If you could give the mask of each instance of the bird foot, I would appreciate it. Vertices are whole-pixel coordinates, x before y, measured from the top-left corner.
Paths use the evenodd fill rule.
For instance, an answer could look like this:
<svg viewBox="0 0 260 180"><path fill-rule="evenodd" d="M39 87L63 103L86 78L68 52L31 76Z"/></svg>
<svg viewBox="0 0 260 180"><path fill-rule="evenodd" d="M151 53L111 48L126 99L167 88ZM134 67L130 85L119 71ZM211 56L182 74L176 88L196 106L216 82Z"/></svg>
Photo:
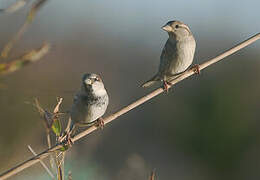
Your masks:
<svg viewBox="0 0 260 180"><path fill-rule="evenodd" d="M65 146L72 147L72 146L74 143L72 140L71 136L71 132L66 132L66 133L63 137L62 136L60 140L62 143L63 141Z"/></svg>
<svg viewBox="0 0 260 180"><path fill-rule="evenodd" d="M199 64L196 64L192 66L192 68L194 72L194 73L199 74L200 74L200 68Z"/></svg>
<svg viewBox="0 0 260 180"><path fill-rule="evenodd" d="M104 121L103 118L100 118L96 120L96 122L95 126L98 128L103 129L105 124L104 125Z"/></svg>
<svg viewBox="0 0 260 180"><path fill-rule="evenodd" d="M172 83L165 80L163 80L163 85L164 89L168 94L169 88L170 87L167 87L172 85Z"/></svg>

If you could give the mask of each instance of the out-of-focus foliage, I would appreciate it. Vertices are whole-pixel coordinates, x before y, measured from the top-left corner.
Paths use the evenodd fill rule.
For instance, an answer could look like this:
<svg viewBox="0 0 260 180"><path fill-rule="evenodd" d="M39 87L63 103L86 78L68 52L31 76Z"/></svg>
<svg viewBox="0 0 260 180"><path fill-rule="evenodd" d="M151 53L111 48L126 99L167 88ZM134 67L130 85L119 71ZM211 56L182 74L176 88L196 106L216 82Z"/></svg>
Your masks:
<svg viewBox="0 0 260 180"><path fill-rule="evenodd" d="M46 54L47 54L50 48L50 45L46 43L45 43L38 49L34 49L26 53L22 56L16 59L10 61L6 63L0 63L0 75L5 75L16 71L31 63L35 62L39 60Z"/></svg>
<svg viewBox="0 0 260 180"><path fill-rule="evenodd" d="M17 1L4 9L0 9L0 12L9 13L13 13L17 11L23 7L27 4L28 0L17 0Z"/></svg>
<svg viewBox="0 0 260 180"><path fill-rule="evenodd" d="M162 48L168 35L159 28L169 20L178 19L188 24L197 41L197 47L194 64L215 56L259 31L260 21L255 20L259 15L259 1L204 1L155 1L151 3L144 1L76 1L50 1L41 10L30 27L14 50L13 55L36 46L44 41L52 43L52 49L47 58L12 74L1 77L1 82L8 88L0 91L1 123L0 130L0 168L1 172L31 156L24 145L31 144L38 153L46 148L45 131L38 114L32 107L23 102L32 102L34 97L38 97L41 101L42 106L51 109L55 103L54 99L59 95L64 98L61 108L63 112L69 109L73 100L73 92L80 88L81 75L86 72L93 72L101 75L110 97L110 102L107 113L114 112L152 90L139 88L140 84L156 72ZM194 76L178 84L167 94L163 94L146 103L109 124L101 131L97 131L74 144L72 149L66 154L65 171L71 170L74 179L125 179L147 179L154 168L159 179L195 180L222 179L259 179L260 149L259 119L260 115L259 106L260 93L259 52L260 42L256 42L222 61L202 71L199 76ZM17 13L13 19L6 15L0 16L3 25L0 30L1 38L0 44L2 48L25 17ZM13 179L46 179L44 170L39 166L35 166L13 177ZM26 17L27 11L23 7L21 11Z"/></svg>

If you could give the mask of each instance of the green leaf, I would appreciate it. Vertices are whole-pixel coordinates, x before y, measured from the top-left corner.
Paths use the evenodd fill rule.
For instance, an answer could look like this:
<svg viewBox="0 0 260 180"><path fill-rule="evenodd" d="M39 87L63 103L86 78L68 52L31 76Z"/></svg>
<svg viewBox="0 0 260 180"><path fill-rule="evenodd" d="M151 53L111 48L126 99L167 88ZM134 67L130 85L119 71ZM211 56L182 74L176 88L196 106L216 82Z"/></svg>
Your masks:
<svg viewBox="0 0 260 180"><path fill-rule="evenodd" d="M70 147L67 145L63 145L64 146L59 149L61 151L65 151Z"/></svg>
<svg viewBox="0 0 260 180"><path fill-rule="evenodd" d="M57 136L59 137L61 134L61 130L62 132L61 128L61 124L59 120L55 118L53 122L52 127L51 127L53 131L56 135Z"/></svg>

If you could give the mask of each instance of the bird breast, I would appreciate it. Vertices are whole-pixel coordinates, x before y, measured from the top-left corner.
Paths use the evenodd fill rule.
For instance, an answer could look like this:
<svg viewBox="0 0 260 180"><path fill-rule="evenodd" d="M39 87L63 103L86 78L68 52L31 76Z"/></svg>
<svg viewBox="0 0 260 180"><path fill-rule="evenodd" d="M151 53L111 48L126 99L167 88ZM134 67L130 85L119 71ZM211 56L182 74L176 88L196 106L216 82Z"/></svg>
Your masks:
<svg viewBox="0 0 260 180"><path fill-rule="evenodd" d="M74 103L71 109L71 118L74 124L79 123L77 124L83 123L87 123L92 122L96 120L102 116L105 112L109 102L109 99L107 94L104 95L99 97L94 97L93 95L89 96L88 95L79 93L80 94L75 95L74 99Z"/></svg>
<svg viewBox="0 0 260 180"><path fill-rule="evenodd" d="M95 101L97 102L95 102L89 106L87 106L87 115L85 121L86 122L92 122L103 116L107 108L108 104L108 96L106 95L101 97L100 97Z"/></svg>
<svg viewBox="0 0 260 180"><path fill-rule="evenodd" d="M180 73L186 70L192 63L194 56L196 45L195 41L192 35L182 40L176 42L175 47L176 45L175 53L172 58L169 68L169 73L172 74Z"/></svg>

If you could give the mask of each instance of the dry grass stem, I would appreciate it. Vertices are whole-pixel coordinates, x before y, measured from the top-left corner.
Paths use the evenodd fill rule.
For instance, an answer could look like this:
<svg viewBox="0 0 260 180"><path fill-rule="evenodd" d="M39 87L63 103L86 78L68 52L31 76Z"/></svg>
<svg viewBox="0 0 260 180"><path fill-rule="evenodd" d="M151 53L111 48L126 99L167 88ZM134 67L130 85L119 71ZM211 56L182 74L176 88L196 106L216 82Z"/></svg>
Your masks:
<svg viewBox="0 0 260 180"><path fill-rule="evenodd" d="M56 139L56 143L60 143L60 138L61 137L57 136L61 134L56 132L60 130L56 130L60 128L59 117L59 112L60 106L62 102L63 98L57 98L57 104L54 109L52 114L48 111L43 109L40 104L37 98L35 98L35 104L33 104L37 109L40 115L43 120L45 126L47 139L48 148L51 148L52 145L50 135L50 133L53 129L53 131L56 135ZM64 179L64 164L65 152L54 152L56 153L50 155L50 163L51 167L54 172L57 172L57 176L58 180L60 180ZM57 128L53 128L56 126L58 126Z"/></svg>
<svg viewBox="0 0 260 180"><path fill-rule="evenodd" d="M6 179L29 167L50 155L52 152L56 152L57 151L64 146L60 143L44 151L37 156L33 157L22 163L12 168L5 172L0 175L0 180ZM164 92L164 88L159 88L134 102L118 111L115 113L103 119L104 120L104 124L106 124L114 120L120 116L128 112L156 96ZM219 61L224 58L245 47L259 39L260 39L260 32L252 37L230 49L221 54L216 57L209 60L199 65L199 69L201 70ZM171 84L174 85L192 75L195 73L193 68L186 71L175 79L171 81ZM91 133L97 129L97 126L93 126L78 134L74 137L71 139L73 143L74 142ZM171 86L167 87L170 88Z"/></svg>
<svg viewBox="0 0 260 180"><path fill-rule="evenodd" d="M27 21L32 22L35 17L35 15L39 10L48 0L37 0L37 2L33 4L29 12L27 17Z"/></svg>
<svg viewBox="0 0 260 180"><path fill-rule="evenodd" d="M68 176L68 180L72 180L72 173L73 172L69 171Z"/></svg>
<svg viewBox="0 0 260 180"><path fill-rule="evenodd" d="M20 39L27 30L29 26L32 22L34 18L36 13L37 13L44 3L48 1L49 0L38 0L32 7L30 10L24 23L20 28L18 31L4 47L1 53L1 57L3 58L7 58L8 57L11 50L16 42L20 40ZM20 1L16 2L19 3L19 2Z"/></svg>
<svg viewBox="0 0 260 180"><path fill-rule="evenodd" d="M60 112L60 110L59 112L60 106L63 100L63 98L58 98L57 100L58 102L54 109L53 113L56 114Z"/></svg>
<svg viewBox="0 0 260 180"><path fill-rule="evenodd" d="M10 61L11 62L4 63L0 63L0 75L4 75L12 73L30 64L39 60L45 55L49 52L50 46L50 44L46 43L44 43L40 48L36 49L34 49L26 53L20 57Z"/></svg>
<svg viewBox="0 0 260 180"><path fill-rule="evenodd" d="M155 180L156 175L155 170L155 168L151 173L149 179L147 180Z"/></svg>
<svg viewBox="0 0 260 180"><path fill-rule="evenodd" d="M9 55L9 53L14 45L22 36L26 31L30 23L29 23L26 21L18 31L12 38L4 47L1 53L1 57L3 58L7 58Z"/></svg>
<svg viewBox="0 0 260 180"><path fill-rule="evenodd" d="M45 163L41 160L40 161L41 164L47 172L51 177L53 180L55 180L55 177L54 176ZM28 149L31 151L34 156L38 156L37 155L33 149L32 149L30 145L28 145Z"/></svg>
<svg viewBox="0 0 260 180"><path fill-rule="evenodd" d="M5 9L1 9L0 11L6 13L13 13L17 11L23 7L27 4L28 0L17 0L17 1L6 8Z"/></svg>

